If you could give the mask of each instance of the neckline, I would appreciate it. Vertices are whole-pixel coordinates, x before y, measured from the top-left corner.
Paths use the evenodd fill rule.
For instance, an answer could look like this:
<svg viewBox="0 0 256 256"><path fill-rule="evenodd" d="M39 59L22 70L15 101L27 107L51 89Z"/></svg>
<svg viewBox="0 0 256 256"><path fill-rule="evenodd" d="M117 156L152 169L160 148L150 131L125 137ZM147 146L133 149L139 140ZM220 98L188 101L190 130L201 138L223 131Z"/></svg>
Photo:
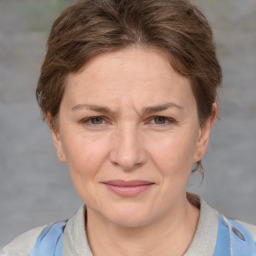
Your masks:
<svg viewBox="0 0 256 256"><path fill-rule="evenodd" d="M192 201L189 199L192 204L200 209L200 213L198 225L193 239L187 251L183 256L195 256L193 255L202 256L210 256L214 253L217 236L218 228L218 212L212 208L203 200L199 196L192 194L194 201ZM75 256L93 256L89 245L85 228L86 212L86 206L82 205L75 216L71 218L68 222L65 230L63 252L64 250L64 256L67 251L66 255L70 255L70 253Z"/></svg>

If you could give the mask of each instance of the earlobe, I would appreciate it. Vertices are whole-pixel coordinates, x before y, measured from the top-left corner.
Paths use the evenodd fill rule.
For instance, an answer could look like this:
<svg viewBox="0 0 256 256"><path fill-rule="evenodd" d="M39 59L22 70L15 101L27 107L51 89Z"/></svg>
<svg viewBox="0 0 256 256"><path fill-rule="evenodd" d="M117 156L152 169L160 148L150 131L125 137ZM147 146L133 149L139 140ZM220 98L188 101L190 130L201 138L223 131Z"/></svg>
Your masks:
<svg viewBox="0 0 256 256"><path fill-rule="evenodd" d="M217 105L215 102L212 107L213 107L213 110L211 115L207 120L203 126L201 126L201 127L197 143L196 150L194 158L194 162L197 162L201 160L205 154L206 153L209 141L210 135L211 130L215 122L217 115Z"/></svg>
<svg viewBox="0 0 256 256"><path fill-rule="evenodd" d="M47 122L51 132L54 145L56 149L57 153L58 160L61 162L66 162L65 154L64 153L61 138L58 130L54 122L52 117L49 112L47 115Z"/></svg>
<svg viewBox="0 0 256 256"><path fill-rule="evenodd" d="M66 162L65 153L64 155L62 143L59 133L53 130L51 130L52 135L53 139L53 142L57 152L57 155L59 162L63 162L62 163Z"/></svg>
<svg viewBox="0 0 256 256"><path fill-rule="evenodd" d="M62 153L57 151L57 155L59 162L63 162L62 163L66 162L65 155Z"/></svg>

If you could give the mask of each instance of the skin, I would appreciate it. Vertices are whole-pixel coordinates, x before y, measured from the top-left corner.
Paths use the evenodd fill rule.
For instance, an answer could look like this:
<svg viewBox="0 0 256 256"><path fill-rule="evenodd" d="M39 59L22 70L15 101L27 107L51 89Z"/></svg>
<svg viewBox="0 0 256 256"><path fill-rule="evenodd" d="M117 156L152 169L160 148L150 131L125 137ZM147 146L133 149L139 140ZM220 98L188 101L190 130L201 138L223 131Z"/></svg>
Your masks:
<svg viewBox="0 0 256 256"><path fill-rule="evenodd" d="M198 223L199 211L188 202L186 195L186 186L194 163L200 160L206 152L211 128L216 118L217 106L213 104L213 113L201 128L199 123L196 103L189 80L174 71L166 55L161 50L136 46L99 55L86 64L80 72L68 75L65 92L61 104L58 119L58 130L52 129L53 140L61 162L67 162L71 178L76 190L87 206L87 222L86 229L90 245L94 255L183 255L191 243ZM104 183L110 180L120 180L124 181L141 180L153 183L145 191L134 196L125 196L119 195L108 189ZM51 115L47 115L50 124Z"/></svg>

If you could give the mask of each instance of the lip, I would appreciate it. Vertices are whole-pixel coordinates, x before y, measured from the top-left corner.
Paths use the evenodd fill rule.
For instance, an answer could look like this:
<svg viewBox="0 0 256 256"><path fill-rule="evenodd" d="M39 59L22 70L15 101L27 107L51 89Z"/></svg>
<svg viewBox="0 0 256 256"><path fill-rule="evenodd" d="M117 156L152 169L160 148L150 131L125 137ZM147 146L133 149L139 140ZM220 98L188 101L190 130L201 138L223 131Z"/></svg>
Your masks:
<svg viewBox="0 0 256 256"><path fill-rule="evenodd" d="M111 181L102 182L110 191L120 196L125 196L127 197L136 196L151 188L154 184L154 183L148 181L140 180L122 181L124 180L109 180Z"/></svg>

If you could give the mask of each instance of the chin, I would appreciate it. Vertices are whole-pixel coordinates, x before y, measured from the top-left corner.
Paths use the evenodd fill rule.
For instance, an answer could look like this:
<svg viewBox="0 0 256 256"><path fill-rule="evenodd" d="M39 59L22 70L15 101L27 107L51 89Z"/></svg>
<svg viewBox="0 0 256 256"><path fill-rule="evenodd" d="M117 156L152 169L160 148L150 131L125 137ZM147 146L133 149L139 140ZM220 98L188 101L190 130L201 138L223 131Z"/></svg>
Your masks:
<svg viewBox="0 0 256 256"><path fill-rule="evenodd" d="M121 227L132 228L141 227L149 223L152 218L152 212L149 210L145 209L145 205L143 208L134 206L135 205L127 205L129 206L124 207L126 206L118 207L116 210L114 207L109 216L105 216L112 222Z"/></svg>
<svg viewBox="0 0 256 256"><path fill-rule="evenodd" d="M114 218L113 223L116 225L120 227L127 228L137 228L142 227L149 223L151 221L149 221L144 218L131 218L131 216L127 217L126 216L122 216L119 218Z"/></svg>

